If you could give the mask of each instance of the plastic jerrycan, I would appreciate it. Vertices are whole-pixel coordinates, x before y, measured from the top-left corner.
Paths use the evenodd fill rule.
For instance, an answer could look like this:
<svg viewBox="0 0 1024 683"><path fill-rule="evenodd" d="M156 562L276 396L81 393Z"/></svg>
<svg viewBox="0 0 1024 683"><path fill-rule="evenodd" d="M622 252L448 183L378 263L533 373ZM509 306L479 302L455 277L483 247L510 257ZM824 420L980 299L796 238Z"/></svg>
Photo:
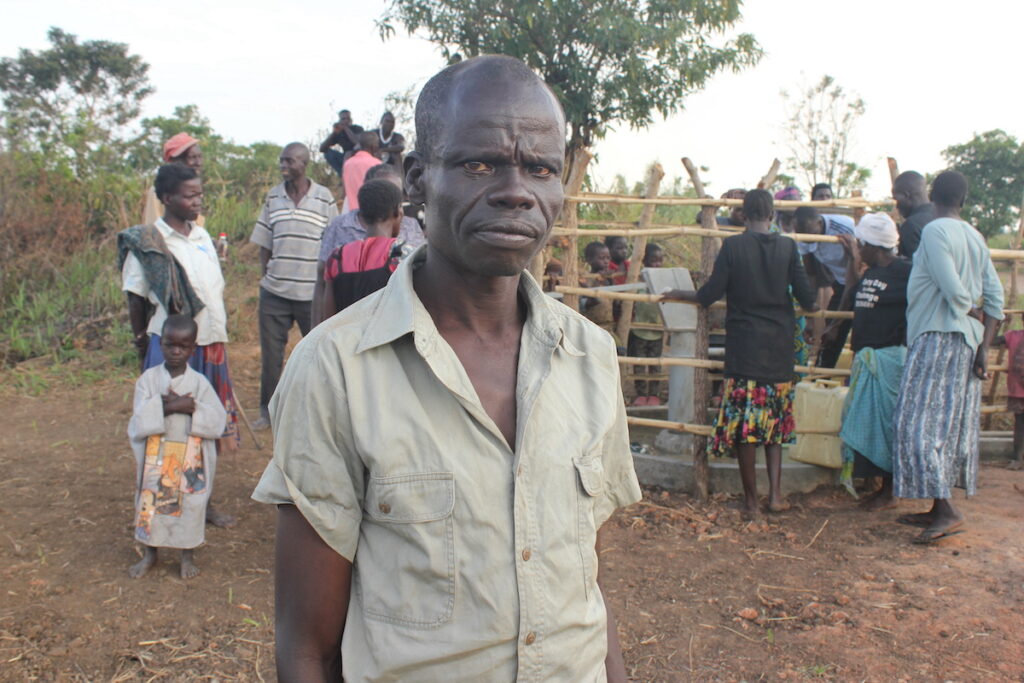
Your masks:
<svg viewBox="0 0 1024 683"><path fill-rule="evenodd" d="M841 428L843 407L848 389L840 382L828 380L801 381L796 385L794 405L794 418L797 435L796 444L789 449L788 457L792 460L837 469L842 466L841 441L838 435Z"/></svg>

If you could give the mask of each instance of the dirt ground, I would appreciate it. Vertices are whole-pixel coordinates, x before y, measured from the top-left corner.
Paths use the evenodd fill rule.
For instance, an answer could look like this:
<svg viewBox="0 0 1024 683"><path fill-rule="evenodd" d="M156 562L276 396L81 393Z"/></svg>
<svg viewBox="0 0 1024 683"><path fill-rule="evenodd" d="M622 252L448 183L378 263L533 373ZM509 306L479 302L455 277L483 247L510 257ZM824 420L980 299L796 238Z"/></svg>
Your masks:
<svg viewBox="0 0 1024 683"><path fill-rule="evenodd" d="M840 681L1024 681L1024 474L993 465L982 467L980 495L964 504L970 531L929 548L909 545L914 530L895 524L896 510L870 515L857 511L845 494L830 489L791 499L795 508L763 525L743 524L727 499L699 505L687 496L647 490L643 502L616 515L602 558L609 601L617 616L629 671L635 681L835 680ZM214 499L223 510L241 518L234 530L210 529L196 559L203 573L190 582L177 579L177 556L168 554L146 578L130 580L125 570L138 557L130 533L133 467L124 431L129 417L132 386L127 372L69 387L56 384L38 398L7 392L0 399L0 567L0 681L273 680L272 567L273 511L247 499L271 452L255 450L247 435L241 454L221 458ZM258 393L258 349L251 343L232 345L232 364L238 391L251 413Z"/></svg>

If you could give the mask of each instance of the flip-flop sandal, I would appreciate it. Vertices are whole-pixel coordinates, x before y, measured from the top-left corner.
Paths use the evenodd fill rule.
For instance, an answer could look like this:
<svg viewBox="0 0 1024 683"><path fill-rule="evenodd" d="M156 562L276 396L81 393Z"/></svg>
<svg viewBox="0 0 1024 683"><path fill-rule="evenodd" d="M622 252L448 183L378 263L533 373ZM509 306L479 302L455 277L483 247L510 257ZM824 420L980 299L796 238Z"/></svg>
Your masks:
<svg viewBox="0 0 1024 683"><path fill-rule="evenodd" d="M897 517L896 521L901 524L924 528L929 528L933 520L931 515L928 513L913 513L909 514L905 514Z"/></svg>
<svg viewBox="0 0 1024 683"><path fill-rule="evenodd" d="M928 528L921 532L913 541L914 544L932 544L942 539L963 533L966 530L962 528L963 524L962 522L946 529Z"/></svg>

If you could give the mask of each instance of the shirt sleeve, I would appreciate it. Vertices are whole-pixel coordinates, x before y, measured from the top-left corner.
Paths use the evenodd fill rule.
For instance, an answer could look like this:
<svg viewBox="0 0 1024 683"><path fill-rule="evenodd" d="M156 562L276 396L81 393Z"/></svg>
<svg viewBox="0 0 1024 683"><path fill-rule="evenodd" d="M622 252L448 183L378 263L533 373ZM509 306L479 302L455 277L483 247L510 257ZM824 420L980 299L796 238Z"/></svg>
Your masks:
<svg viewBox="0 0 1024 683"><path fill-rule="evenodd" d="M899 247L899 253L906 256L912 256L918 248L921 237L921 226L911 219L908 219L899 226L898 230L900 242Z"/></svg>
<svg viewBox="0 0 1024 683"><path fill-rule="evenodd" d="M165 433L165 427L162 395L158 391L158 381L147 371L140 376L136 382L133 403L133 411L128 428L128 437L134 441L145 440L148 436Z"/></svg>
<svg viewBox="0 0 1024 683"><path fill-rule="evenodd" d="M612 346L611 350L615 381L615 418L599 447L599 456L603 473L603 493L595 504L595 521L598 528L618 509L632 504L642 499L642 493L635 473L626 418L625 403L622 397L618 363Z"/></svg>
<svg viewBox="0 0 1024 683"><path fill-rule="evenodd" d="M262 247L272 251L273 241L273 232L269 217L269 201L265 201L250 237L250 241Z"/></svg>
<svg viewBox="0 0 1024 683"><path fill-rule="evenodd" d="M227 414L223 404L208 379L200 374L197 393L194 397L195 407L191 422L191 435L206 439L217 439L223 435L227 419Z"/></svg>
<svg viewBox="0 0 1024 683"><path fill-rule="evenodd" d="M983 273L982 289L983 295L983 309L986 315L998 320L1003 320L1004 291L1003 287L987 249Z"/></svg>
<svg viewBox="0 0 1024 683"><path fill-rule="evenodd" d="M725 295L730 273L729 254L731 247L727 239L723 244L716 259L711 275L706 282L697 292L697 298L702 306L707 307L720 299Z"/></svg>
<svg viewBox="0 0 1024 683"><path fill-rule="evenodd" d="M323 263L327 262L338 240L338 235L339 229L336 221L331 219L321 236L320 247L318 258L319 262Z"/></svg>
<svg viewBox="0 0 1024 683"><path fill-rule="evenodd" d="M331 191L325 188L325 192L326 196L329 201L327 211L327 215L328 223L338 215L338 209L337 202Z"/></svg>
<svg viewBox="0 0 1024 683"><path fill-rule="evenodd" d="M274 437L274 454L252 496L257 501L270 504L294 504L322 539L345 559L353 562L357 549L365 492L365 467L354 446L344 379L337 363L324 362L317 342L319 335L306 338L296 347L270 405Z"/></svg>
<svg viewBox="0 0 1024 683"><path fill-rule="evenodd" d="M129 252L122 267L122 291L133 293L141 297L146 298L149 296L150 290L149 284L146 278L141 264L134 253Z"/></svg>

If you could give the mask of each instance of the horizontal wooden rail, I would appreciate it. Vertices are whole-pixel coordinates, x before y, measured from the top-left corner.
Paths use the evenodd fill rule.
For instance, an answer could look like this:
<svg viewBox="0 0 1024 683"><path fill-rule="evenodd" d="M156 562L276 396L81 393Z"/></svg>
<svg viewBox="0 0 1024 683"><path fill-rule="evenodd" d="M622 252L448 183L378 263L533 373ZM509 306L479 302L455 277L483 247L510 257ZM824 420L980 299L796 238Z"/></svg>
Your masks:
<svg viewBox="0 0 1024 683"><path fill-rule="evenodd" d="M586 204L630 204L637 205L650 204L666 206L724 207L743 206L743 199L725 199L690 197L668 197L664 196L645 198L633 195L606 194L600 193L581 193L577 195L564 197L568 201ZM773 202L775 209L794 209L800 207L813 207L821 209L836 208L867 209L877 207L891 207L894 203L892 199L873 201L861 198L841 198L837 199L813 201L787 200L777 200Z"/></svg>
<svg viewBox="0 0 1024 683"><path fill-rule="evenodd" d="M721 229L705 229L695 225L681 225L658 224L646 229L623 227L618 226L636 225L635 223L621 224L615 223L615 227L594 229L584 228L574 230L556 226L551 233L556 236L580 237L593 236L625 236L623 237L686 235L690 236L727 238L738 234L742 231ZM801 242L839 243L839 238L832 235L824 235L800 233L779 233ZM602 223L588 222L582 222L586 225L603 225Z"/></svg>
<svg viewBox="0 0 1024 683"><path fill-rule="evenodd" d="M652 366L677 366L701 368L715 370L724 369L724 361L674 357L642 357L618 356L618 362L623 365ZM807 366L794 366L794 372L817 377L846 377L850 376L850 370Z"/></svg>

